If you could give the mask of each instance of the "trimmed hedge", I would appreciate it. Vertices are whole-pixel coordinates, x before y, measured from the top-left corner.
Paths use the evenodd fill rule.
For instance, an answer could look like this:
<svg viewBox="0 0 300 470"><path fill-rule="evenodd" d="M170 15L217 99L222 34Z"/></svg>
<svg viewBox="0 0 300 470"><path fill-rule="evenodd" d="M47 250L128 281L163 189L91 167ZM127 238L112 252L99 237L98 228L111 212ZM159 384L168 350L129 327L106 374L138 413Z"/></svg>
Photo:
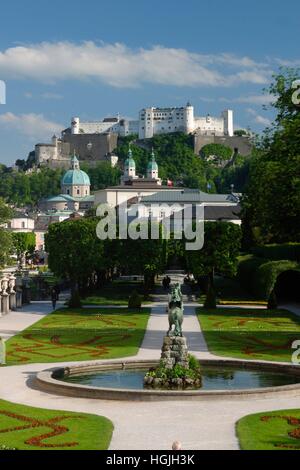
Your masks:
<svg viewBox="0 0 300 470"><path fill-rule="evenodd" d="M257 297L263 299L268 300L272 291L273 291L278 276L283 272L289 270L299 270L300 266L297 262L288 260L271 261L267 259L256 257L252 255L248 255L240 258L237 277L243 287Z"/></svg>
<svg viewBox="0 0 300 470"><path fill-rule="evenodd" d="M256 247L251 250L254 255L261 258L265 258L269 260L279 261L280 260L289 260L296 261L300 262L300 243L287 243L283 244L272 244Z"/></svg>

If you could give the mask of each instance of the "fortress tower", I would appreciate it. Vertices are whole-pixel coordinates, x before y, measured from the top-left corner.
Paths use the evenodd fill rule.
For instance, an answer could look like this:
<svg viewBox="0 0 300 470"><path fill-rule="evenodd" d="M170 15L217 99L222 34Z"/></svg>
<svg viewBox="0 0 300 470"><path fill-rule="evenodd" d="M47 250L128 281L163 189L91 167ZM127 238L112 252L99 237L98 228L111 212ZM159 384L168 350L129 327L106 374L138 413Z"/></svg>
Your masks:
<svg viewBox="0 0 300 470"><path fill-rule="evenodd" d="M194 131L195 127L194 114L194 107L188 102L185 108L184 109L184 122L185 132L188 134Z"/></svg>

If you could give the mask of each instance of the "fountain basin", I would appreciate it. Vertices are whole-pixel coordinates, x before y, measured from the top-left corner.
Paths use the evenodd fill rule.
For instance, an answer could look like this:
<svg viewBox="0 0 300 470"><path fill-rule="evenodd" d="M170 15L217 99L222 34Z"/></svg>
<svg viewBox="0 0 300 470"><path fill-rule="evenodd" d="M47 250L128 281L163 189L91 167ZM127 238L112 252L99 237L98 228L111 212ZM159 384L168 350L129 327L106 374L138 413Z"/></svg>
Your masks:
<svg viewBox="0 0 300 470"><path fill-rule="evenodd" d="M204 373L204 387L199 389L174 390L164 389L145 389L136 385L132 386L121 380L122 376L138 375L142 378L146 370L157 366L159 361L111 361L62 367L43 371L37 374L36 381L39 388L45 391L59 395L110 400L149 401L176 400L184 399L189 400L210 399L246 398L252 396L268 396L276 394L295 396L300 395L300 369L298 365L236 360L225 360L200 360ZM230 382L230 374L237 374L238 378L235 384L235 388L230 386L222 389L222 374L225 375L225 381ZM209 373L216 375L215 379L216 385L209 387ZM247 372L250 378L254 378L247 389ZM103 379L111 377L112 383L103 383ZM209 372L205 379L205 370Z"/></svg>

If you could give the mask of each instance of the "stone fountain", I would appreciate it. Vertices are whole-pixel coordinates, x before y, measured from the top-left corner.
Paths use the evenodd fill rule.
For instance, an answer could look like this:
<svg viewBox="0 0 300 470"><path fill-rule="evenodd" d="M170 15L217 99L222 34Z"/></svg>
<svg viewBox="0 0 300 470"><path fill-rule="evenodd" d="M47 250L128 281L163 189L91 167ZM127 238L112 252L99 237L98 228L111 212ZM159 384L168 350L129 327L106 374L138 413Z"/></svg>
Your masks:
<svg viewBox="0 0 300 470"><path fill-rule="evenodd" d="M169 328L163 340L160 363L158 368L149 370L144 379L144 385L147 387L153 387L174 388L172 387L184 388L191 387L196 388L200 388L201 382L200 366L197 360L189 355L186 338L182 334L183 312L184 312L182 295L180 283L178 283L171 286L171 294L169 295L167 311L168 314Z"/></svg>

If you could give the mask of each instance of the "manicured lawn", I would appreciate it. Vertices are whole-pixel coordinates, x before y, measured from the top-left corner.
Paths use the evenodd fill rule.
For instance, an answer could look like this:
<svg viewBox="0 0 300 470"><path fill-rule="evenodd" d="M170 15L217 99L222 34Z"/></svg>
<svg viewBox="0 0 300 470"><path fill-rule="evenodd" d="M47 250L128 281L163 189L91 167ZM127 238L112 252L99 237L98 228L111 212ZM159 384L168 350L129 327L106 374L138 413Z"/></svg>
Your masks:
<svg viewBox="0 0 300 470"><path fill-rule="evenodd" d="M113 424L106 418L99 416L82 413L77 413L66 411L57 411L35 408L11 403L6 401L0 400L0 448L3 446L20 450L106 450L109 446L113 430Z"/></svg>
<svg viewBox="0 0 300 470"><path fill-rule="evenodd" d="M290 362L293 351L291 348L293 342L300 339L300 318L284 310L236 309L218 309L211 311L198 308L198 316L209 350L216 355L238 358L279 361L286 362Z"/></svg>
<svg viewBox="0 0 300 470"><path fill-rule="evenodd" d="M10 339L7 343L7 365L31 363L39 363L92 360L122 357L135 355L143 339L149 316L150 309L133 310L117 308L107 309L67 309L56 311Z"/></svg>
<svg viewBox="0 0 300 470"><path fill-rule="evenodd" d="M295 410L283 410L256 414L247 416L238 421L236 429L240 444L241 450L300 450L300 409Z"/></svg>
<svg viewBox="0 0 300 470"><path fill-rule="evenodd" d="M133 291L137 291L143 298L143 285L139 282L131 282L113 281L112 283L102 287L100 290L94 292L83 300L84 305L128 305L128 300ZM150 302L144 301L142 303L146 304Z"/></svg>

